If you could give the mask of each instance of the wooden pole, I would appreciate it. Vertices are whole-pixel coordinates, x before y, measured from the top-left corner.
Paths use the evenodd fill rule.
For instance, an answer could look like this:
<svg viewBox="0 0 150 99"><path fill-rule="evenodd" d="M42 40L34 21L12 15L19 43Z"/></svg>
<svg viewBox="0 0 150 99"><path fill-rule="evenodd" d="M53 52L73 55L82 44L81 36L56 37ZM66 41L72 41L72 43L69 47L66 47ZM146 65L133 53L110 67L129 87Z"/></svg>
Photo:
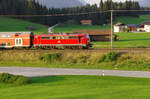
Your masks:
<svg viewBox="0 0 150 99"><path fill-rule="evenodd" d="M110 10L111 16L111 50L113 47L113 1L111 0L111 12Z"/></svg>
<svg viewBox="0 0 150 99"><path fill-rule="evenodd" d="M111 10L111 48L113 48L113 10Z"/></svg>

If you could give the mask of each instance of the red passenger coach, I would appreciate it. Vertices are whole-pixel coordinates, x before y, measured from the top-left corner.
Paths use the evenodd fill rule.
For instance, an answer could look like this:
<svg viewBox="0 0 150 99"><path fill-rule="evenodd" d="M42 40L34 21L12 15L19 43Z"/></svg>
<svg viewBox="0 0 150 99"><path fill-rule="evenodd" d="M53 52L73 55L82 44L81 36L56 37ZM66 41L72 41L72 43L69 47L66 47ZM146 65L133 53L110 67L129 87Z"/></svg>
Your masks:
<svg viewBox="0 0 150 99"><path fill-rule="evenodd" d="M33 44L34 47L56 47L60 46L65 47L83 47L81 48L85 47L86 48L90 46L90 39L88 35L89 34L68 34L70 33L66 34L59 33L57 34L48 34L38 35L34 35L34 39Z"/></svg>
<svg viewBox="0 0 150 99"><path fill-rule="evenodd" d="M0 32L0 48L8 48L23 47L30 47L31 45L31 32Z"/></svg>

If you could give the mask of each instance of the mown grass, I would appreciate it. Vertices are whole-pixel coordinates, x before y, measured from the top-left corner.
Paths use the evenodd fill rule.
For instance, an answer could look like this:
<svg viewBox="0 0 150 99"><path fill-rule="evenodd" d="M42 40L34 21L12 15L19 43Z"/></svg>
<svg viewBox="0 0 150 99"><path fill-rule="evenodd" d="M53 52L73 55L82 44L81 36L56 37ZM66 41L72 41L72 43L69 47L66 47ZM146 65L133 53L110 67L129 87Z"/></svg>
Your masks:
<svg viewBox="0 0 150 99"><path fill-rule="evenodd" d="M113 43L113 47L118 48L149 48L150 46L150 33L120 33L116 34L119 36L119 41L114 41ZM110 48L110 42L92 42L94 48Z"/></svg>
<svg viewBox="0 0 150 99"><path fill-rule="evenodd" d="M41 25L36 23L34 23L27 21L19 19L17 19L6 17L0 17L0 32L7 32L11 31L9 32L18 31L29 31L25 29L27 28L25 27L29 26L33 26L37 29L32 31L35 33L46 32L48 31L48 26Z"/></svg>
<svg viewBox="0 0 150 99"><path fill-rule="evenodd" d="M115 77L107 76L104 77L100 76L99 76L51 76L47 77L35 77L31 78L32 82L32 84L20 86L17 85L3 84L0 83L0 98L3 99L7 98L8 99L148 99L150 96L149 92L150 90L150 79L140 78Z"/></svg>

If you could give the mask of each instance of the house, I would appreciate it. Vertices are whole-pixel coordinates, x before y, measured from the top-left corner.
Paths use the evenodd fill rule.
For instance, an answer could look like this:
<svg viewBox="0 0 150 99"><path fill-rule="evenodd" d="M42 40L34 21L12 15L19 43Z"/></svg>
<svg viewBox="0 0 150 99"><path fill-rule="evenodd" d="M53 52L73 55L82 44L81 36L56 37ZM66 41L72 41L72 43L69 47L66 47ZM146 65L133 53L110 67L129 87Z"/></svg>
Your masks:
<svg viewBox="0 0 150 99"><path fill-rule="evenodd" d="M128 27L127 31L130 32L136 32L137 30L137 25L135 24L129 24L127 25Z"/></svg>
<svg viewBox="0 0 150 99"><path fill-rule="evenodd" d="M114 32L127 32L128 26L125 24L118 22L120 23L115 24L114 27Z"/></svg>
<svg viewBox="0 0 150 99"><path fill-rule="evenodd" d="M82 20L80 21L82 25L92 25L92 20Z"/></svg>
<svg viewBox="0 0 150 99"><path fill-rule="evenodd" d="M109 30L75 30L74 33L80 33L87 34L85 33L89 34L91 41L110 41L111 37L111 31Z"/></svg>
<svg viewBox="0 0 150 99"><path fill-rule="evenodd" d="M140 32L150 32L150 21L146 21L138 25L137 31Z"/></svg>

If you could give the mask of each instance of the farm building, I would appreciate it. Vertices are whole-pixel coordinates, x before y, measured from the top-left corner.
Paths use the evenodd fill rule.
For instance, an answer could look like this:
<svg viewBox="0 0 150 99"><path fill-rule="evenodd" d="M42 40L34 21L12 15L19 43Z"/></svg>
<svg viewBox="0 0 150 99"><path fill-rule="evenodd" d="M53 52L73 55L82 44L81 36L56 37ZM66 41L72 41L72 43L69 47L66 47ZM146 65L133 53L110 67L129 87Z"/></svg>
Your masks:
<svg viewBox="0 0 150 99"><path fill-rule="evenodd" d="M128 28L129 27L125 24L121 23L118 23L114 25L114 32L126 32Z"/></svg>
<svg viewBox="0 0 150 99"><path fill-rule="evenodd" d="M150 21L145 21L147 22L144 22L139 25L138 26L137 31L140 32L150 32Z"/></svg>
<svg viewBox="0 0 150 99"><path fill-rule="evenodd" d="M82 20L80 21L82 25L92 25L92 20Z"/></svg>
<svg viewBox="0 0 150 99"><path fill-rule="evenodd" d="M111 37L111 31L109 30L75 30L74 33L81 33L85 34L85 33L89 34L91 41L110 41Z"/></svg>
<svg viewBox="0 0 150 99"><path fill-rule="evenodd" d="M10 48L22 46L23 47L29 47L31 43L30 39L31 40L30 38L32 33L30 32L0 32L0 47L3 48Z"/></svg>
<svg viewBox="0 0 150 99"><path fill-rule="evenodd" d="M136 32L137 30L137 25L135 24L129 24L127 25L128 27L127 32Z"/></svg>

